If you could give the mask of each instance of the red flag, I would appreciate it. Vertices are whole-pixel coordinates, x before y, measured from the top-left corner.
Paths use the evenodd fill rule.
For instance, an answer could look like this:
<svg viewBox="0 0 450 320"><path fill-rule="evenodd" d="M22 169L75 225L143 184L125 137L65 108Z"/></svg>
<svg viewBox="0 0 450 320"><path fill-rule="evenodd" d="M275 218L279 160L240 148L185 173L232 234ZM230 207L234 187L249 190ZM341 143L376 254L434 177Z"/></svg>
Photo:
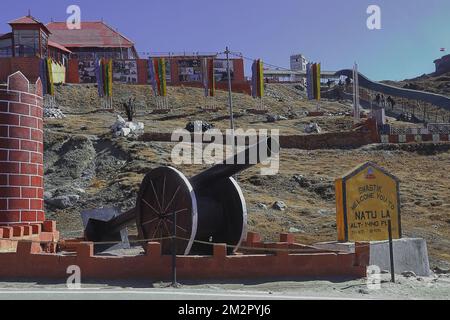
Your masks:
<svg viewBox="0 0 450 320"><path fill-rule="evenodd" d="M440 51L443 52L447 50L445 48L441 48Z"/></svg>

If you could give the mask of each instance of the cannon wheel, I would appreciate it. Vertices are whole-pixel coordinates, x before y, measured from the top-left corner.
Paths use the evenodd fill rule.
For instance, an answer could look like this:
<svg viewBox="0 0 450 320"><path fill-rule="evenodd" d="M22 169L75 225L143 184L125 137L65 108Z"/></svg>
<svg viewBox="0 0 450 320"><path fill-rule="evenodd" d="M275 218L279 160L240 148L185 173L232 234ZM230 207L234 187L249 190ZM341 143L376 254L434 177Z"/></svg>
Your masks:
<svg viewBox="0 0 450 320"><path fill-rule="evenodd" d="M174 213L176 213L177 231L177 236L186 240L177 239L177 254L182 255L188 255L193 245L197 229L198 214L197 213L197 202L195 194L190 183L183 173L172 167L160 167L147 174L144 178L137 198L136 211L136 220L140 239L161 242L162 254L170 254L172 251L172 243L171 239L163 239L174 235Z"/></svg>

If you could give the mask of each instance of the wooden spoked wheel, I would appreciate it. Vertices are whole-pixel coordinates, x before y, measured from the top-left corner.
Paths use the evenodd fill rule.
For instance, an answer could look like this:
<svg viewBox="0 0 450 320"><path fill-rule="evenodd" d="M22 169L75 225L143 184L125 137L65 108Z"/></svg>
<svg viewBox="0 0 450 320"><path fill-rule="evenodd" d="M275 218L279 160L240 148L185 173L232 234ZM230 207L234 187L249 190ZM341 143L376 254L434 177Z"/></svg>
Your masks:
<svg viewBox="0 0 450 320"><path fill-rule="evenodd" d="M176 236L183 239L177 239L177 254L182 255L188 255L194 242L197 229L197 202L192 186L184 175L173 167L161 167L152 171L146 175L142 183L137 199L136 208L137 212L136 216L138 229L140 238L147 241L151 241L160 242L162 247L162 254L168 254L172 253L172 239L170 239L174 234L174 218L176 213Z"/></svg>

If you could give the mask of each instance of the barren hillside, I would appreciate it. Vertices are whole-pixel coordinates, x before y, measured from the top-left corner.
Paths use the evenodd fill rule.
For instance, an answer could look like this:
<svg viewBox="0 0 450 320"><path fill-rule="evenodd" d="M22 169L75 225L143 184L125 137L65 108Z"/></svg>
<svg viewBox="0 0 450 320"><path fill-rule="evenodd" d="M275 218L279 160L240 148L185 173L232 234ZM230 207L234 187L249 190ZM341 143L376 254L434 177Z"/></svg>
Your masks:
<svg viewBox="0 0 450 320"><path fill-rule="evenodd" d="M401 179L402 214L405 236L423 237L428 241L432 265L450 266L450 193L449 188L450 144L428 145L380 146L374 145L352 150L281 150L280 174L274 177L261 177L257 168L253 168L240 175L238 179L248 203L250 230L260 232L264 239L275 239L280 232L294 232L299 241L309 244L316 242L336 239L334 179L358 164L368 160L376 162ZM45 120L45 179L48 217L56 219L64 236L80 236L82 227L79 214L81 210L105 206L118 206L123 210L133 207L138 187L145 173L161 165L172 165L170 155L173 144L169 143L141 142L131 138L113 138L109 128L115 122L116 114L97 111L99 103L94 85L58 86L57 100L67 117L61 120ZM236 126L242 128L259 128L280 129L280 134L304 134L304 126L312 121L318 123L325 132L336 132L352 128L352 119L343 115L350 110L349 106L334 102L324 101L321 106L328 116L314 118L306 117L305 112L315 110L316 105L305 100L303 90L294 86L270 85L264 102L272 114L288 119L269 124L264 116L245 113L246 109L254 107L254 102L251 97L240 94L233 94L236 116ZM170 132L177 128L184 128L188 121L203 120L214 124L217 128L224 129L229 125L226 106L227 96L225 92L219 92L218 101L223 107L216 113L207 113L199 109L203 100L202 90L190 88L169 88L170 102L174 109L169 115L152 115L148 113L155 105L148 86L115 86L115 105L119 109L122 102L133 95L141 109L135 120L145 122L145 131ZM207 166L180 166L180 170L191 176ZM271 208L274 201L284 201L288 207L286 211L278 211ZM58 197L67 201L53 202Z"/></svg>

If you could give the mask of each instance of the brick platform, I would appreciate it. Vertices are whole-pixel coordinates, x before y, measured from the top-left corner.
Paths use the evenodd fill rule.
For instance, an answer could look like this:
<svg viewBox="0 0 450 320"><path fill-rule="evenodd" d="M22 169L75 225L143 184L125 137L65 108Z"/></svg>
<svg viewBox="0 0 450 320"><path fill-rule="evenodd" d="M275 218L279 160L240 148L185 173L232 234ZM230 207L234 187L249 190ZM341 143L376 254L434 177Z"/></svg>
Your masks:
<svg viewBox="0 0 450 320"><path fill-rule="evenodd" d="M261 243L257 234L249 233L245 246L264 248L267 252L257 251L230 256L226 255L226 246L222 244L215 244L213 256L177 256L178 279L182 280L233 279L262 279L311 277L318 278L343 277L361 278L366 276L366 268L369 262L370 246L357 244L354 253L325 250L316 250L309 247L296 244L292 235L282 235L277 243ZM28 241L18 241L16 252L0 253L0 278L31 278L64 279L68 277L67 268L72 265L76 265L80 267L82 275L82 281L90 279L96 280L101 279L145 279L157 281L171 280L171 256L161 255L161 243L149 243L145 245L146 253L141 255L112 257L108 256L94 256L93 243L76 240L67 240L61 243L60 248L64 251L57 254L46 254L40 253L38 244ZM294 249L303 251L292 253L285 251L274 251L274 249Z"/></svg>

